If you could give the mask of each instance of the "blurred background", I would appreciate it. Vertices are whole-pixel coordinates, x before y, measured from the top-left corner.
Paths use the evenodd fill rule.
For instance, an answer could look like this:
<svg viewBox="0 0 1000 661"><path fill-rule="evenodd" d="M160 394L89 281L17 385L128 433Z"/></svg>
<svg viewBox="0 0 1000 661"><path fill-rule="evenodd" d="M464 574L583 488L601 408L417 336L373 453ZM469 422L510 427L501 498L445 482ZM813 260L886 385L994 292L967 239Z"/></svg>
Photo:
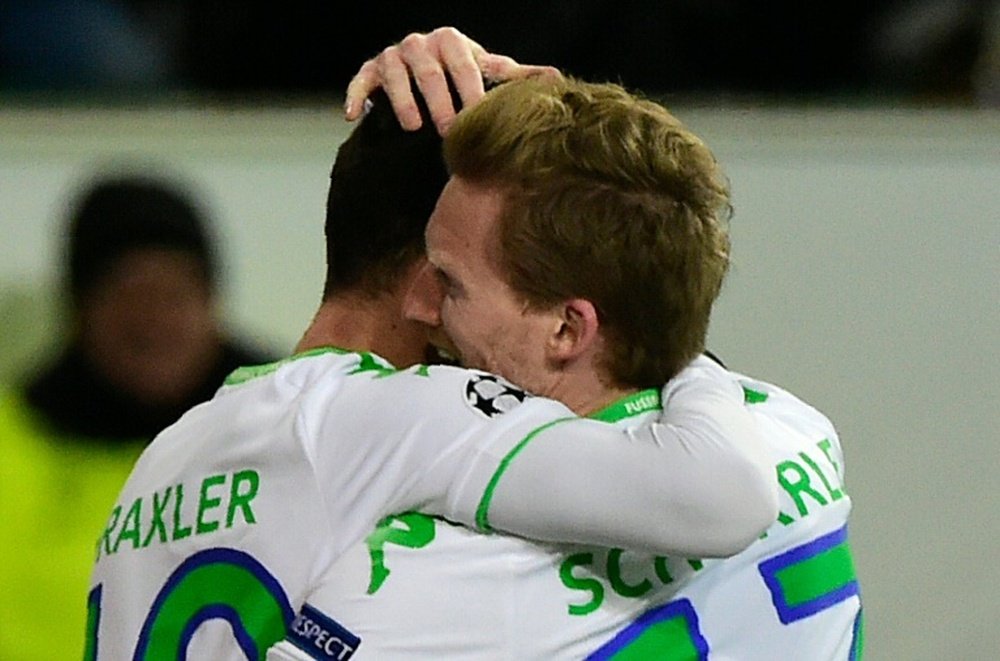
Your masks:
<svg viewBox="0 0 1000 661"><path fill-rule="evenodd" d="M522 61L550 63L586 78L611 79L652 92L783 98L997 105L1000 49L1000 9L996 0L851 0L814 4L782 0L764 3L741 0L581 0L573 2L511 1L503 3L407 2L324 3L303 1L248 3L231 0L6 0L0 10L0 71L5 90L42 93L69 90L115 95L126 93L193 93L200 96L291 95L341 92L359 62L409 32L453 24L497 52L515 53Z"/></svg>
<svg viewBox="0 0 1000 661"><path fill-rule="evenodd" d="M714 320L709 343L733 368L782 384L828 414L838 426L847 457L847 488L855 503L851 535L866 611L867 660L991 660L1000 648L999 497L996 493L1000 323L1000 6L998 0L843 0L837 3L700 0L467 3L256 3L180 0L4 0L0 5L0 389L36 368L61 335L64 222L72 198L97 172L129 170L162 174L191 192L212 218L224 267L220 298L227 322L260 345L289 352L319 300L323 269L322 220L329 167L350 126L341 120L342 90L363 60L408 33L452 24L495 51L595 80L613 80L661 100L712 146L733 182L735 263Z"/></svg>

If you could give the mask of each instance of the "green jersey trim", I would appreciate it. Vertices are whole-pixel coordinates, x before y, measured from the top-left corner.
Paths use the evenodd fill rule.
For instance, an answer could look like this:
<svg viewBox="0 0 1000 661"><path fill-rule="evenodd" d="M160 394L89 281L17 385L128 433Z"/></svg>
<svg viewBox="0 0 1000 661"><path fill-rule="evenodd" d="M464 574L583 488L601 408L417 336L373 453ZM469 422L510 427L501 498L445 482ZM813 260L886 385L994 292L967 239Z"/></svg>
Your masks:
<svg viewBox="0 0 1000 661"><path fill-rule="evenodd" d="M744 395L744 402L747 404L759 404L767 401L769 394L761 390L756 390L745 384L741 384Z"/></svg>
<svg viewBox="0 0 1000 661"><path fill-rule="evenodd" d="M592 414L588 417L602 422L613 423L651 411L662 410L661 392L657 389L645 389L627 396ZM488 512L497 484L513 460L533 438L543 431L555 425L576 418L562 418L550 422L532 431L511 450L501 461L485 490L476 512L476 525L482 532L489 532L493 530L489 523Z"/></svg>
<svg viewBox="0 0 1000 661"><path fill-rule="evenodd" d="M645 389L627 396L588 416L593 419L610 423L616 422L654 410L662 410L661 395L659 389Z"/></svg>
<svg viewBox="0 0 1000 661"><path fill-rule="evenodd" d="M350 350L332 346L324 346L307 350L293 355L280 360L265 364L239 367L226 377L224 385L230 386L241 384L253 379L270 374L286 364L304 358L331 353L343 355L355 353L361 356L361 362L353 373L368 371L376 371L380 373L397 371L393 367L383 360L368 352Z"/></svg>
<svg viewBox="0 0 1000 661"><path fill-rule="evenodd" d="M530 441L543 431L559 423L577 419L573 417L568 417L554 420L539 427L532 431L513 448L501 461L497 469L494 473L483 494L476 512L476 525L482 532L492 532L488 519L488 511L496 488L502 475L507 469L512 461L524 448Z"/></svg>

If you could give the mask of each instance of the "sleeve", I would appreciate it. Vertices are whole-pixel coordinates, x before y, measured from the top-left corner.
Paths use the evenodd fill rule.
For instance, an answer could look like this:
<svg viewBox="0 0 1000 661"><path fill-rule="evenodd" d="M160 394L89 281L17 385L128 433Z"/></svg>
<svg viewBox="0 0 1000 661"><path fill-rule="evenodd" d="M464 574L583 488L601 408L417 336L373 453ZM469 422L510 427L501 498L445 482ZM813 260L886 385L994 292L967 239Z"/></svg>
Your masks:
<svg viewBox="0 0 1000 661"><path fill-rule="evenodd" d="M775 521L777 514L777 490L767 446L743 400L742 388L727 371L708 360L698 359L664 389L662 419L623 438L620 431L612 436L600 424L580 419L552 424L540 430L498 462L474 518L459 510L448 515L481 529L495 529L547 541L591 543L690 557L726 557L744 549Z"/></svg>
<svg viewBox="0 0 1000 661"><path fill-rule="evenodd" d="M407 370L356 371L346 377L336 391L312 393L295 414L297 437L311 467L321 505L334 541L330 552L335 555L364 537L379 520L390 514L413 511L448 517L464 523L473 521L484 491L490 485L499 464L526 438L530 438L537 430L565 418L576 419L567 407L555 401L531 396L493 375L443 366ZM600 435L621 440L621 433L613 427L597 423ZM530 511L514 513L514 533L520 529L520 521L534 517Z"/></svg>
<svg viewBox="0 0 1000 661"><path fill-rule="evenodd" d="M314 657L301 650L286 640L282 640L277 643L268 649L266 656L267 661L314 661Z"/></svg>
<svg viewBox="0 0 1000 661"><path fill-rule="evenodd" d="M267 661L334 661L351 658L361 645L361 638L357 636L321 611L305 603L287 628L285 639L273 645L268 649L266 657Z"/></svg>
<svg viewBox="0 0 1000 661"><path fill-rule="evenodd" d="M611 424L575 417L562 403L528 395L493 375L444 367L380 377L363 377L334 408L327 407L326 422L312 435L324 441L315 454L318 478L325 483L326 503L334 524L343 540L355 541L379 519L388 514L413 510L438 515L482 531L496 530L544 541L571 542L647 550L657 553L711 557L729 555L744 548L777 517L777 488L753 420L743 408L741 388L727 373L699 363L665 388L663 419L630 437ZM335 437L348 440L350 447L324 442Z"/></svg>

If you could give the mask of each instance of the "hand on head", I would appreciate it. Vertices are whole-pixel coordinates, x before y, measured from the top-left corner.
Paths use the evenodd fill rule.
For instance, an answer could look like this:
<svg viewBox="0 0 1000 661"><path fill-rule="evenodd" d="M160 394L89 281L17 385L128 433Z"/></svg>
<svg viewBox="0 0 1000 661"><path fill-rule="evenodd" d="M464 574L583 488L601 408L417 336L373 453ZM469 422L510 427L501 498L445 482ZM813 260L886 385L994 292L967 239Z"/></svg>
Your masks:
<svg viewBox="0 0 1000 661"><path fill-rule="evenodd" d="M362 116L364 101L379 87L384 89L402 126L408 130L417 130L422 124L410 80L411 76L427 103L432 118L440 134L445 135L456 114L445 75L450 76L464 106L475 104L484 95L484 81L497 82L542 75L560 76L560 72L555 67L521 64L507 56L490 53L479 44L452 27L441 27L429 33L412 33L364 63L348 85L345 104L345 118L352 122Z"/></svg>

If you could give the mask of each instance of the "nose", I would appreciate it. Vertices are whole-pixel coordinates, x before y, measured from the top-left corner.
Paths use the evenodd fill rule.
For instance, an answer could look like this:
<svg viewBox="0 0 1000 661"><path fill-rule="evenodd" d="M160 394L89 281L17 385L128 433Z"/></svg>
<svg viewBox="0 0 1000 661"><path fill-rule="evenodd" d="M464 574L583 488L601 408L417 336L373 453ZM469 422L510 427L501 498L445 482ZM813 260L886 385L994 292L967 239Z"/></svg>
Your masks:
<svg viewBox="0 0 1000 661"><path fill-rule="evenodd" d="M440 310L444 294L442 285L435 274L433 265L424 260L414 276L404 298L403 305L403 314L404 318L422 323L435 328L440 326L441 322Z"/></svg>

